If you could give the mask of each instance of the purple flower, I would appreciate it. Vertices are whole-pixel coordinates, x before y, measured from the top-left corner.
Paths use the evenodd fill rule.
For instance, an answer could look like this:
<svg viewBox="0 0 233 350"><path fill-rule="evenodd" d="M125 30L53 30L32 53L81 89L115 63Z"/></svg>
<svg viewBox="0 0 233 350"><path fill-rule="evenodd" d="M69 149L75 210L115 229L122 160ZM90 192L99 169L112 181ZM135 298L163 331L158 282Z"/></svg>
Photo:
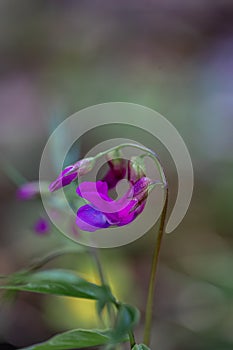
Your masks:
<svg viewBox="0 0 233 350"><path fill-rule="evenodd" d="M78 209L76 222L80 229L91 232L112 226L122 226L131 223L143 210L145 206L148 193L148 188L152 181L145 177L144 177L139 180L118 200L114 200L108 196L108 187L107 183L102 181L92 182L82 182L77 189L77 194L91 203L83 206Z"/></svg>
<svg viewBox="0 0 233 350"><path fill-rule="evenodd" d="M110 189L114 188L119 181L125 178L127 170L127 161L124 159L120 158L118 159L114 159L108 160L109 169L105 176L104 175L103 181L107 183L109 189Z"/></svg>
<svg viewBox="0 0 233 350"><path fill-rule="evenodd" d="M140 165L137 157L133 157L131 160L127 160L122 158L112 159L108 160L109 169L103 178L102 181L106 182L108 186L108 189L111 189L115 187L119 181L127 177L128 181L132 184L136 183L140 178L145 177L145 173L143 167L141 166L142 162L142 160Z"/></svg>
<svg viewBox="0 0 233 350"><path fill-rule="evenodd" d="M37 182L30 182L25 184L24 184L19 187L16 194L19 199L24 200L29 200L35 197L39 194L39 183Z"/></svg>
<svg viewBox="0 0 233 350"><path fill-rule="evenodd" d="M39 218L35 223L34 226L34 230L37 234L42 235L46 234L48 233L50 228L49 224L47 220L43 218Z"/></svg>
<svg viewBox="0 0 233 350"><path fill-rule="evenodd" d="M68 185L72 182L76 180L79 176L85 175L87 173L92 170L95 162L94 158L90 157L91 158L85 158L79 161L72 165L66 167L59 175L56 180L49 185L49 189L51 193L63 187Z"/></svg>

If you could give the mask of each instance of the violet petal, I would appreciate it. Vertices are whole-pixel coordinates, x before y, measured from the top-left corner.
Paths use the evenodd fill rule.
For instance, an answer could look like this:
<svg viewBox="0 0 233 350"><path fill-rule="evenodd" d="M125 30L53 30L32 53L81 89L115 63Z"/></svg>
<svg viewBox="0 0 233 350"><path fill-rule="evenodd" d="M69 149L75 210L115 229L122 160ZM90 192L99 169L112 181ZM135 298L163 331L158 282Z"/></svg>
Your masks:
<svg viewBox="0 0 233 350"><path fill-rule="evenodd" d="M76 222L79 228L85 231L93 232L97 230L102 228L106 228L110 226L105 215L101 212L95 209L89 205L84 205L78 209L77 215Z"/></svg>

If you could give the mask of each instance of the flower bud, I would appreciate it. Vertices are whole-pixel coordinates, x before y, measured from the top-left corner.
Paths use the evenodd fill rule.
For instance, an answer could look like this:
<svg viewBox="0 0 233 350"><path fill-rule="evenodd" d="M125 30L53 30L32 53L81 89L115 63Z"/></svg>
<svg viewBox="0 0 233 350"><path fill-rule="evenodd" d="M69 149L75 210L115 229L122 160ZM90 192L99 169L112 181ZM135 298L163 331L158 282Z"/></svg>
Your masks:
<svg viewBox="0 0 233 350"><path fill-rule="evenodd" d="M56 180L49 185L49 189L51 193L59 189L68 185L72 182L76 180L78 176L82 176L86 174L93 169L93 168L95 164L95 159L92 157L88 157L90 158L85 158L80 160L74 164L66 167L59 175Z"/></svg>

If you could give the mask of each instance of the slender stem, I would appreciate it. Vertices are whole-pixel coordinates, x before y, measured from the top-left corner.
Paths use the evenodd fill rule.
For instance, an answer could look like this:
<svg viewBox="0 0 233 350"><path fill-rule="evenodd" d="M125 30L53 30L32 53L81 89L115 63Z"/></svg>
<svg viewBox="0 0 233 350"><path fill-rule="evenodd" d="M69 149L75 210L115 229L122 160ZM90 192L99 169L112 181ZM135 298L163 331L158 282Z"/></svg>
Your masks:
<svg viewBox="0 0 233 350"><path fill-rule="evenodd" d="M131 350L133 348L136 343L135 340L134 333L132 331L128 331L128 332L130 343Z"/></svg>
<svg viewBox="0 0 233 350"><path fill-rule="evenodd" d="M97 251L95 248L90 248L90 252L92 256L99 274L100 281L102 285L106 285L106 283L102 267L100 261Z"/></svg>
<svg viewBox="0 0 233 350"><path fill-rule="evenodd" d="M148 293L146 309L145 323L144 338L144 344L148 346L150 345L151 328L152 324L153 307L153 303L155 286L155 282L159 256L165 225L166 216L167 212L168 204L168 187L166 190L165 201L160 221L159 229L152 261L150 277Z"/></svg>
<svg viewBox="0 0 233 350"><path fill-rule="evenodd" d="M93 259L95 264L98 271L99 276L100 280L102 286L106 286L107 284L106 278L105 278L104 274L99 257L97 249L92 247L88 250L90 250L90 253ZM106 306L107 307L108 319L110 324L111 324L114 317L113 312L112 308L111 310L111 306L108 302Z"/></svg>
<svg viewBox="0 0 233 350"><path fill-rule="evenodd" d="M128 330L128 334L129 338L130 348L132 349L136 343L134 333L132 329L130 330ZM121 305L121 303L117 301L115 301L114 304L117 310L119 310L119 309Z"/></svg>
<svg viewBox="0 0 233 350"><path fill-rule="evenodd" d="M106 282L102 267L101 265L97 251L95 248L90 248L90 251L94 260L99 274L100 280L102 285L106 285ZM135 339L134 334L132 330L128 331L128 332L130 344L130 348L132 349L136 342L135 343ZM113 318L113 314L112 312L111 305L109 304L107 304L107 309L110 322ZM118 309L119 307L119 306L118 302L115 302L115 305Z"/></svg>

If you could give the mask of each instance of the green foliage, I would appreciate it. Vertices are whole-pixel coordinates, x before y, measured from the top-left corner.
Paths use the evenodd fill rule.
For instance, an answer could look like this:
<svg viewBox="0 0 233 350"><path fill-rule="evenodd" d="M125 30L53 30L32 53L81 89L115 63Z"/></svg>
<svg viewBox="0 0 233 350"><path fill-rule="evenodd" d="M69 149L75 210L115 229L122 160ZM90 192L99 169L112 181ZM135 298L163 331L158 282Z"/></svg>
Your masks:
<svg viewBox="0 0 233 350"><path fill-rule="evenodd" d="M98 346L108 344L110 343L112 339L110 331L88 330L76 329L78 330L73 330L63 333L57 335L46 341L42 343L38 344L22 349L23 350L59 350L72 349L83 348L93 346ZM128 339L122 338L122 342Z"/></svg>
<svg viewBox="0 0 233 350"><path fill-rule="evenodd" d="M135 346L131 349L134 350L150 350L150 348L149 348L144 344L135 344Z"/></svg>
<svg viewBox="0 0 233 350"><path fill-rule="evenodd" d="M134 326L138 323L140 315L138 309L130 305L126 304L119 304L118 308L118 312L117 316L116 325L113 333L113 337L117 340L124 334L132 330Z"/></svg>
<svg viewBox="0 0 233 350"><path fill-rule="evenodd" d="M109 301L114 302L115 300L107 286L99 286L95 284L91 283L80 277L76 273L69 270L57 269L43 271L30 273L21 273L13 275L4 284L0 285L0 289L19 291L26 291L40 293L51 294L65 296L98 300L105 302Z"/></svg>
<svg viewBox="0 0 233 350"><path fill-rule="evenodd" d="M26 348L29 350L51 350L61 350L79 348L124 342L128 340L126 334L130 332L139 320L139 312L136 308L126 304L117 303L108 286L101 286L91 283L80 277L75 272L68 270L55 269L36 272L32 272L26 271L17 273L10 276L4 281L0 288L11 292L24 291L73 297L80 298L93 299L98 301L97 307L100 313L105 305L111 303L115 305L117 309L115 328L106 331L92 330L72 330L55 336L45 342Z"/></svg>

